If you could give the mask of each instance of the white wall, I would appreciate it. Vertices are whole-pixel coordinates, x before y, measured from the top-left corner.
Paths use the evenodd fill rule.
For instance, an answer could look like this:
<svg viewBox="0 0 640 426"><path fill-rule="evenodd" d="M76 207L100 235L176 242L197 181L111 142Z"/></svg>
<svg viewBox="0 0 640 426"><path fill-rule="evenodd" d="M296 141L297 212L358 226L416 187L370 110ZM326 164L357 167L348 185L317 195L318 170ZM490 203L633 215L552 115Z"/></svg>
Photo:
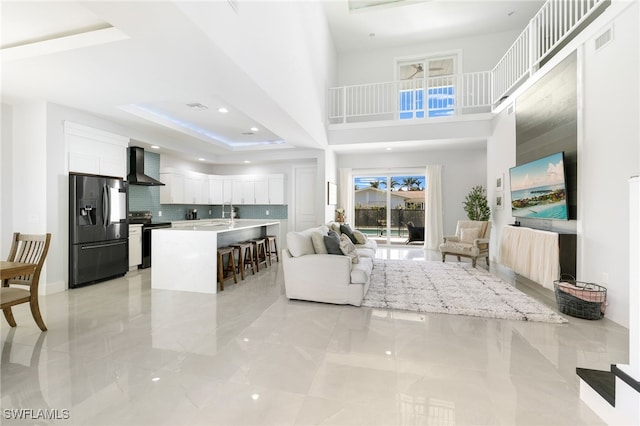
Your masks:
<svg viewBox="0 0 640 426"><path fill-rule="evenodd" d="M384 82L394 80L395 67L394 66L396 58L461 51L462 55L462 72L490 71L505 53L520 33L520 31L506 32L468 38L461 38L436 41L431 43L409 44L398 48L394 48L356 52L341 53L338 58L338 86Z"/></svg>
<svg viewBox="0 0 640 426"><path fill-rule="evenodd" d="M639 125L640 109L638 103L640 93L638 84L640 72L638 60L638 2L624 13L614 23L614 40L596 52L593 37L584 46L583 98L585 107L583 121L584 137L579 156L581 170L579 186L582 207L581 214L583 225L581 276L583 280L601 283L609 288L607 317L628 327L628 300L629 260L626 256L629 238L629 219L628 178L640 172L639 153L640 136Z"/></svg>
<svg viewBox="0 0 640 426"><path fill-rule="evenodd" d="M487 150L483 147L471 149L431 150L373 154L342 154L338 156L338 164L340 168L352 168L355 173L359 169L425 168L430 164L443 164L442 189L443 211L443 227L444 235L450 235L455 234L456 224L458 220L466 218L462 202L473 186L480 185L486 186L487 166Z"/></svg>
<svg viewBox="0 0 640 426"><path fill-rule="evenodd" d="M628 328L628 281L629 277L628 238L628 178L640 172L640 154L639 150L640 132L638 119L640 112L638 101L640 94L638 76L640 72L638 61L638 2L618 16L614 5L591 26L590 33L578 38L562 53L565 55L578 48L578 97L583 105L578 114L578 220L563 224L556 221L554 228L574 227L578 233L578 279L597 283L608 287L608 305L606 317ZM504 173L508 179L508 168L515 165L515 118L504 109L494 120L494 134L488 139L487 156L487 179L491 187L497 173ZM512 222L507 195L504 210L496 216L492 257L497 257L497 244L502 226ZM614 40L598 52L594 52L594 40L614 20ZM564 57L558 54L553 63L558 62ZM507 178L504 192L508 192L509 183Z"/></svg>
<svg viewBox="0 0 640 426"><path fill-rule="evenodd" d="M509 168L515 166L516 149L515 107L507 107L494 119L493 135L487 141L487 193L492 213L492 228L490 240L490 258L496 263L500 256L499 243L503 227L514 222L511 212L511 205L509 175ZM496 185L497 176L503 177L503 209L496 209L495 202L497 190Z"/></svg>
<svg viewBox="0 0 640 426"><path fill-rule="evenodd" d="M11 106L7 104L0 105L1 116L0 129L1 133L0 158L0 258L5 259L8 257L13 229L13 209L11 208L13 196L13 134L13 110Z"/></svg>

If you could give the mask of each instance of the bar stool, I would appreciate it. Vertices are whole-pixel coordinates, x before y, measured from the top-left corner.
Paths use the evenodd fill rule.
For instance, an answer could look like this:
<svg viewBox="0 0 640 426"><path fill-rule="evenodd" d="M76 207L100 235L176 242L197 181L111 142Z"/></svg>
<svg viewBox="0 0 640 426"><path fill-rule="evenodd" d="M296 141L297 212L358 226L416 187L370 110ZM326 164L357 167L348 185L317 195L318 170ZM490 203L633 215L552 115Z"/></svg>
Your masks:
<svg viewBox="0 0 640 426"><path fill-rule="evenodd" d="M267 253L266 238L257 238L255 239L249 240L253 246L254 255L254 259L256 266L257 272L261 271L260 270L260 265L263 264L267 267L269 266L269 257Z"/></svg>
<svg viewBox="0 0 640 426"><path fill-rule="evenodd" d="M232 278L234 279L234 283L238 283L234 255L234 249L231 247L220 247L217 251L218 282L220 283L220 290L223 291L224 289L224 281ZM224 263L224 256L228 256L226 266Z"/></svg>
<svg viewBox="0 0 640 426"><path fill-rule="evenodd" d="M245 270L248 265L251 269L252 273L255 275L256 271L255 268L253 252L253 246L251 242L247 241L246 242L242 242L231 244L229 246L237 250L238 256L237 269L238 267L240 274L242 280L245 280Z"/></svg>
<svg viewBox="0 0 640 426"><path fill-rule="evenodd" d="M273 261L272 255L275 254L276 262L279 262L279 256L277 244L277 240L275 235L268 235L266 236L267 244L267 251L269 255L271 265Z"/></svg>

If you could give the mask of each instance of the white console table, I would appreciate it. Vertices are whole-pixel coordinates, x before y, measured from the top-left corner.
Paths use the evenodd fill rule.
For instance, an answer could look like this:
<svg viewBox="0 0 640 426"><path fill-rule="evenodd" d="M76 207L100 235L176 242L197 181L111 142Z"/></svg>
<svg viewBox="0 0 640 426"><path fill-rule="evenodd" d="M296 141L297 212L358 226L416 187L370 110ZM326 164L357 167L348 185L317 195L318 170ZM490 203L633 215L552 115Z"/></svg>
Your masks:
<svg viewBox="0 0 640 426"><path fill-rule="evenodd" d="M526 227L508 226L503 228L500 244L500 263L517 273L553 291L553 282L563 273L569 273L575 277L575 234L561 234L554 232L534 229Z"/></svg>

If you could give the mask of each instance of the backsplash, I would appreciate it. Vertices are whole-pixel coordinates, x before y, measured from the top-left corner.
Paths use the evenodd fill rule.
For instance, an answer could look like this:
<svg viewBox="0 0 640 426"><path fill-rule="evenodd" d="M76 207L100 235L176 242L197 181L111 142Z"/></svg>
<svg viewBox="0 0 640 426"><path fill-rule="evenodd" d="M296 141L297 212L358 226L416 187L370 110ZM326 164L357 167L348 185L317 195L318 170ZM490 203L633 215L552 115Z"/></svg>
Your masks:
<svg viewBox="0 0 640 426"><path fill-rule="evenodd" d="M222 205L194 205L160 204L160 186L146 186L130 185L129 190L129 211L151 211L155 222L185 220L187 209L197 209L199 219L216 218L222 218ZM237 213L239 219L288 219L288 205L236 205ZM159 180L160 155L156 153L145 151L145 174ZM227 205L224 212L228 212L229 206ZM265 215L268 209L270 215ZM158 216L161 210L162 216Z"/></svg>

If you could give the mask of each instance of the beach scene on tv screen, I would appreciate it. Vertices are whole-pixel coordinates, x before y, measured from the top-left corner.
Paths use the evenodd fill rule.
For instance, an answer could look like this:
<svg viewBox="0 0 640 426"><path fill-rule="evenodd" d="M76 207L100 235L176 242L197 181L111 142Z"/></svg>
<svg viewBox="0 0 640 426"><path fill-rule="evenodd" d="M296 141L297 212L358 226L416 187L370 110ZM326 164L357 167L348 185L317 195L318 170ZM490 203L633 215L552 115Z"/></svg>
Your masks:
<svg viewBox="0 0 640 426"><path fill-rule="evenodd" d="M553 219L567 219L567 208L563 156L562 152L519 166L515 167L510 170L512 209L513 216L519 217Z"/></svg>

